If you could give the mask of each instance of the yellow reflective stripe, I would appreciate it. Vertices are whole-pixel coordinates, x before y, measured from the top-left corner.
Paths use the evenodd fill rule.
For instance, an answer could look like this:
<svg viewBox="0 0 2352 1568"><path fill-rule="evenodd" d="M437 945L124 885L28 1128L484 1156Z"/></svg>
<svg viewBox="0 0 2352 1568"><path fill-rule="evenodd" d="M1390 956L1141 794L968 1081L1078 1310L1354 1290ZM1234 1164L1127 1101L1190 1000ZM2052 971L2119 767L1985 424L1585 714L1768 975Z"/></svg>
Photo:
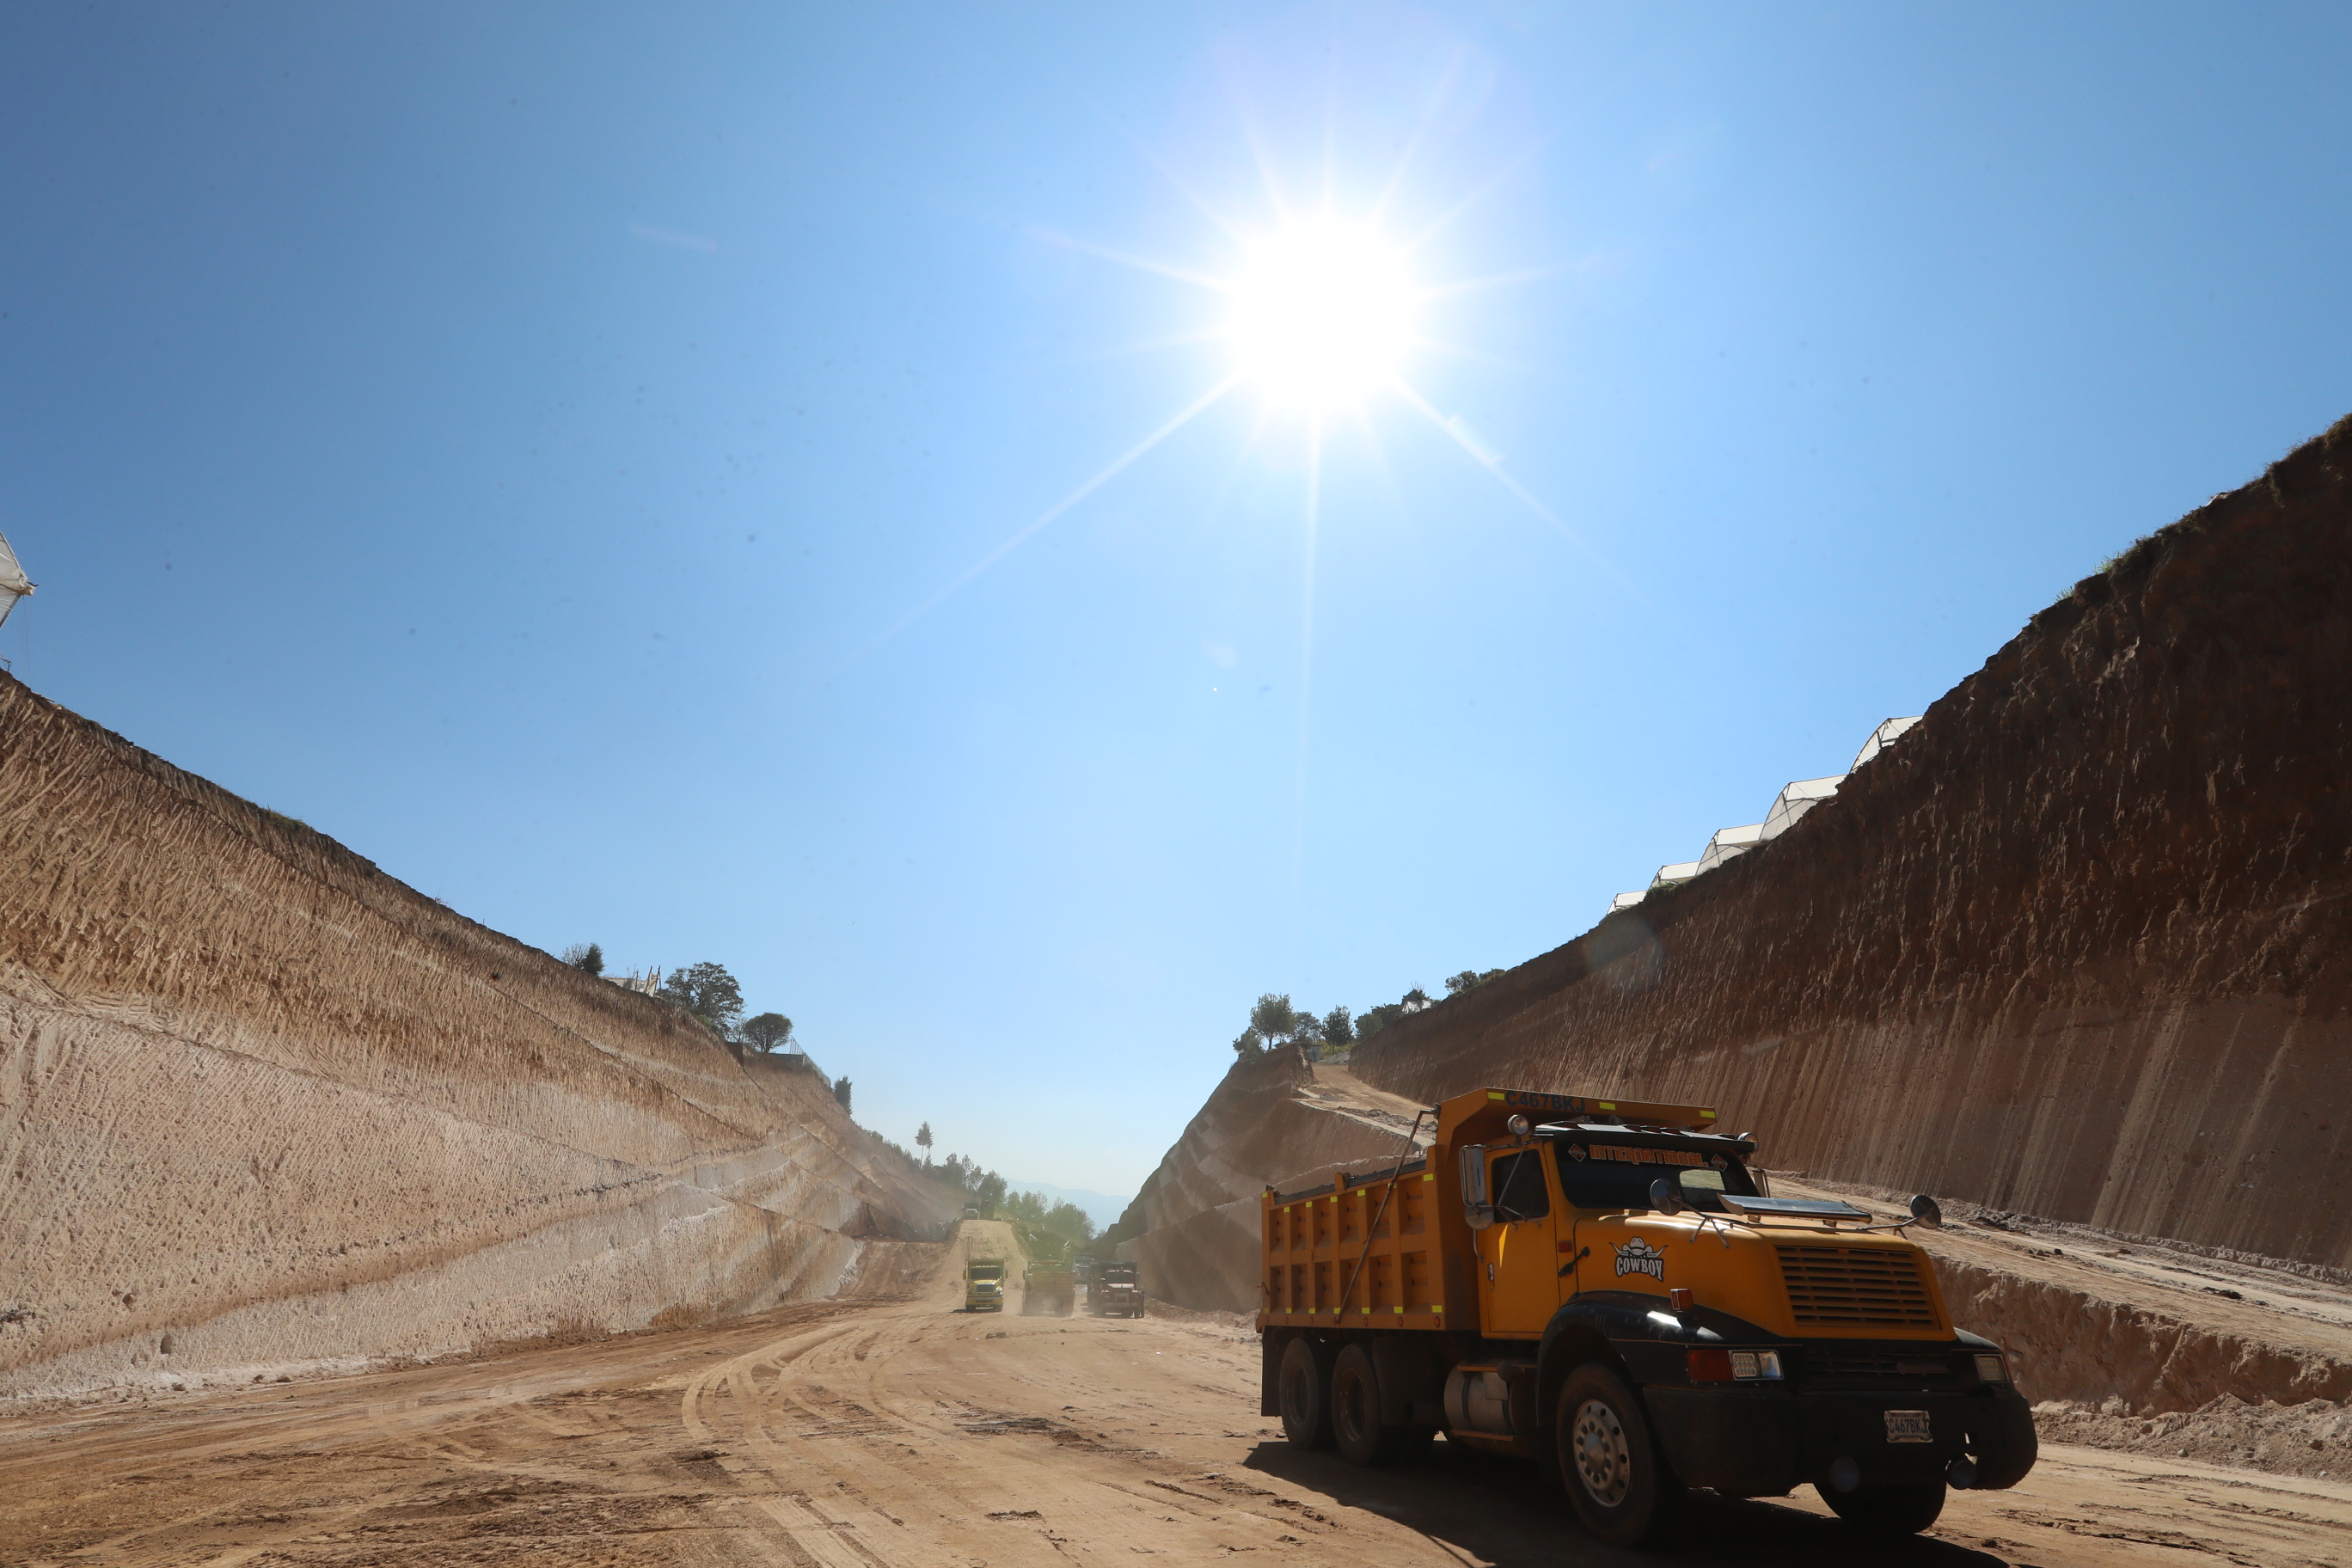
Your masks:
<svg viewBox="0 0 2352 1568"><path fill-rule="evenodd" d="M1489 1100L1500 1100L1506 1098L1503 1092L1489 1090L1488 1095Z"/></svg>

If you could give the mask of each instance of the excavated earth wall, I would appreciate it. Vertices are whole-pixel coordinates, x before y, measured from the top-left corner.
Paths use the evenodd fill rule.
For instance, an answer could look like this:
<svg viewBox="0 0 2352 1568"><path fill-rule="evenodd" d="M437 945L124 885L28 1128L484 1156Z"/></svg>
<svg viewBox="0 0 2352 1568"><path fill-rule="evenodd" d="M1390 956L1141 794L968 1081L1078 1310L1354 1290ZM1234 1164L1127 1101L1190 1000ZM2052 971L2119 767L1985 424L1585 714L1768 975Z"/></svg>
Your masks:
<svg viewBox="0 0 2352 1568"><path fill-rule="evenodd" d="M2246 1265L2245 1279L2185 1291L2089 1272L2044 1252L1930 1243L1958 1320L2006 1344L2034 1397L2076 1399L2109 1413L2184 1413L2243 1401L2334 1410L2352 1394L2352 1322L2291 1298L2266 1308L2239 1296L2352 1268L2352 419L2083 581L1780 839L1358 1045L1345 1076L1352 1097L1402 1114L1481 1084L1718 1104L1774 1169L1838 1186L1916 1192L2084 1227L2118 1258L2143 1243L2177 1243ZM1194 1308L1255 1309L1258 1191L1388 1155L1393 1145L1317 1097L1322 1069L1287 1054L1232 1071L1138 1197L1127 1244L1152 1293Z"/></svg>
<svg viewBox="0 0 2352 1568"><path fill-rule="evenodd" d="M1760 1139L1769 1165L2311 1264L2352 1267L2352 418L2081 582L1784 836L1465 994L1403 1020L1356 1048L1352 1069L1366 1082L1424 1103L1479 1083L1712 1103Z"/></svg>
<svg viewBox="0 0 2352 1568"><path fill-rule="evenodd" d="M1118 1247L1119 1256L1136 1261L1147 1296L1202 1310L1255 1310L1258 1303L1259 1194L1268 1184L1287 1190L1328 1181L1337 1168L1357 1173L1397 1161L1412 1131L1414 1106L1391 1095L1367 1089L1342 1069L1312 1068L1296 1050L1286 1049L1234 1065L1143 1184L1120 1221L1123 1231L1142 1230Z"/></svg>
<svg viewBox="0 0 2352 1568"><path fill-rule="evenodd" d="M950 1212L904 1163L851 1123L818 1079L769 1061L740 1062L698 1023L460 917L327 838L185 773L0 676L0 1398L274 1375L291 1369L439 1354L532 1335L684 1322L860 1287L869 1247L887 1257Z"/></svg>

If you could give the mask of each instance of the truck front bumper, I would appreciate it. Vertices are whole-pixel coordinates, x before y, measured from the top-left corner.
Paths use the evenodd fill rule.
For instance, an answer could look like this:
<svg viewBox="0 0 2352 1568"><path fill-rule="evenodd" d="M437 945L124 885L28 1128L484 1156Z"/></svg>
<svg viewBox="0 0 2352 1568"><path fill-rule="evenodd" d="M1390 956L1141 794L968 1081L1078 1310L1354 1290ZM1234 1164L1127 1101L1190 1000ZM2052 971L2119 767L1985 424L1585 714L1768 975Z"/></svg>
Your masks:
<svg viewBox="0 0 2352 1568"><path fill-rule="evenodd" d="M1839 1459L1852 1459L1863 1485L1940 1479L1953 1460L1966 1456L1975 1464L1974 1488L1991 1490L2014 1486L2032 1468L2039 1450L2030 1407L2011 1384L1994 1384L1969 1393L1865 1390L1810 1391L1785 1386L1683 1386L1651 1384L1643 1390L1644 1403L1668 1461L1685 1482L1737 1496L1779 1496L1807 1481L1827 1485ZM1887 1412L1924 1412L1931 1436L1928 1441L1892 1441Z"/></svg>

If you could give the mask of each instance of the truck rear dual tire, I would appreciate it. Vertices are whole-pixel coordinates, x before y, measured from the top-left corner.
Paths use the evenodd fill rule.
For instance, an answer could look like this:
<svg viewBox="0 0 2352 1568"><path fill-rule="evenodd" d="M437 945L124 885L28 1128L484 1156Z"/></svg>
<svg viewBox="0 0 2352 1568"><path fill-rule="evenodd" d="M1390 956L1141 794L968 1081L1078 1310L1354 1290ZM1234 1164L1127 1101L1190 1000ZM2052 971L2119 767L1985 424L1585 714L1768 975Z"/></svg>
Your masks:
<svg viewBox="0 0 2352 1568"><path fill-rule="evenodd" d="M1559 1479L1584 1529L1601 1542L1627 1548L1658 1541L1669 1532L1681 1515L1685 1489L1659 1451L1639 1396L1613 1369L1595 1361L1571 1371L1559 1394L1550 1437Z"/></svg>
<svg viewBox="0 0 2352 1568"><path fill-rule="evenodd" d="M1328 1394L1334 1357L1329 1345L1305 1338L1293 1339L1284 1351L1277 1374L1277 1400L1286 1436L1291 1446L1306 1449L1319 1449L1331 1447L1333 1436Z"/></svg>
<svg viewBox="0 0 2352 1568"><path fill-rule="evenodd" d="M1351 1344L1341 1350L1333 1363L1329 1383L1329 1415L1333 1444L1343 1459L1365 1468L1381 1468L1424 1454L1435 1434L1430 1427L1382 1424L1382 1402L1378 1372L1372 1357L1362 1345Z"/></svg>

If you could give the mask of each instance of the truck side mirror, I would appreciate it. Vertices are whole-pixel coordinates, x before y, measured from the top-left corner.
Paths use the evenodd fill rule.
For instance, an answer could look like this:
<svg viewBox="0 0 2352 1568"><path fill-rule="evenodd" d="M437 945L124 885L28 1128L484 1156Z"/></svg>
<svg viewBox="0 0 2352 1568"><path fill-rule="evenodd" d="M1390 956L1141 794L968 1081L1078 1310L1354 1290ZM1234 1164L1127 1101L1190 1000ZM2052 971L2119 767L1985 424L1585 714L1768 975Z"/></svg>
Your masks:
<svg viewBox="0 0 2352 1568"><path fill-rule="evenodd" d="M1461 1191L1465 1221L1474 1231L1487 1228L1495 1223L1494 1210L1489 1200L1486 1148L1481 1145L1465 1145L1458 1150Z"/></svg>
<svg viewBox="0 0 2352 1568"><path fill-rule="evenodd" d="M1910 1201L1909 1209L1916 1222L1928 1228L1940 1228L1942 1225L1940 1206L1932 1196L1922 1194L1914 1196Z"/></svg>
<svg viewBox="0 0 2352 1568"><path fill-rule="evenodd" d="M1676 1182L1669 1178L1661 1177L1652 1183L1649 1194L1651 1207L1657 1212L1670 1215L1679 1213L1685 1206Z"/></svg>

